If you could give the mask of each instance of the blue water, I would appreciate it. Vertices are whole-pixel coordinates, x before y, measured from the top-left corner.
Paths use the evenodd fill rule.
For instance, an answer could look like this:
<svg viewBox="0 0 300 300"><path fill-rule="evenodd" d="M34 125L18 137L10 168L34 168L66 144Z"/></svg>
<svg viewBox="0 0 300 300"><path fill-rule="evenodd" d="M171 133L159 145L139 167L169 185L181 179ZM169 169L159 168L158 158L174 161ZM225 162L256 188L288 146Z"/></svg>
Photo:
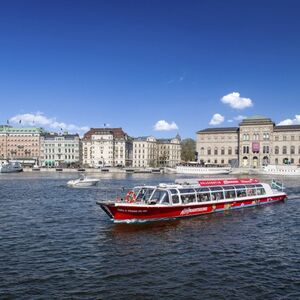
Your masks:
<svg viewBox="0 0 300 300"><path fill-rule="evenodd" d="M0 175L0 299L7 299L266 299L300 299L300 179L284 179L288 194L295 199L282 203L220 213L176 221L142 224L113 224L102 210L96 205L96 201L105 197L104 189L148 183L154 184L160 182L173 181L176 176L144 174L123 175L99 174L101 181L97 188L76 189L68 188L65 183L75 175L55 174L51 175L31 173Z"/></svg>

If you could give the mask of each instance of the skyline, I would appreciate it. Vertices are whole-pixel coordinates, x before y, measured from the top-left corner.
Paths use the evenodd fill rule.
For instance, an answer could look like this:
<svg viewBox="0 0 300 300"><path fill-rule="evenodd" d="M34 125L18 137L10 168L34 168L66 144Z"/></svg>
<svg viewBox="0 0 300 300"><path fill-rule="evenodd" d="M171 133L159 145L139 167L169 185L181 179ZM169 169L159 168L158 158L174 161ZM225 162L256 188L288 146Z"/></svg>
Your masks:
<svg viewBox="0 0 300 300"><path fill-rule="evenodd" d="M300 111L297 97L300 93L299 77L300 23L297 12L300 6L296 1L254 1L250 3L209 1L189 1L184 4L178 1L142 3L138 1L112 1L108 3L97 1L52 1L41 3L37 1L13 1L1 4L0 21L1 49L0 86L0 123L18 124L20 119L24 125L32 123L54 129L62 129L83 134L90 127L101 127L102 123L113 127L121 127L132 136L154 135L158 137L172 137L179 133L183 138L194 137L197 130L209 127L237 126L242 118L255 115L264 115L271 118L276 124L300 124Z"/></svg>

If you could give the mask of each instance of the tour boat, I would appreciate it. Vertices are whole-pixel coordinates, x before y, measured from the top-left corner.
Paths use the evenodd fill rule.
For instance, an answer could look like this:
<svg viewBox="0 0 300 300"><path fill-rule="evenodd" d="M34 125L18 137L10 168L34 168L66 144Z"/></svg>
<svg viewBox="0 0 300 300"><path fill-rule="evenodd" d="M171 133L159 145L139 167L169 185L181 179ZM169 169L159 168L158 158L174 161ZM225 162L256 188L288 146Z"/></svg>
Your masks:
<svg viewBox="0 0 300 300"><path fill-rule="evenodd" d="M132 190L128 191L124 198L118 198L114 201L98 201L97 203L112 220L117 223L124 223L153 221L195 216L200 215L227 210L249 207L277 202L285 200L288 196L281 189L273 188L267 183L260 183L258 179L254 178L246 178L242 179L209 179L205 180L199 179L184 179L178 180L173 184L160 184L156 186L137 186Z"/></svg>
<svg viewBox="0 0 300 300"><path fill-rule="evenodd" d="M73 187L86 187L95 186L99 181L99 179L89 178L83 176L79 178L74 180L71 180L67 182L68 186Z"/></svg>

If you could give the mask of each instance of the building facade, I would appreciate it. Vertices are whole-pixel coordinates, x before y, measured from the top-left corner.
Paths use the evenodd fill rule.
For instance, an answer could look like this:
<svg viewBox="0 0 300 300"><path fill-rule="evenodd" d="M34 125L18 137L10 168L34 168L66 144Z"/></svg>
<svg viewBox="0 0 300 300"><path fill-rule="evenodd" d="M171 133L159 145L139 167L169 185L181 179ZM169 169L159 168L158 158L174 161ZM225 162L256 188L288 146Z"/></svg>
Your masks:
<svg viewBox="0 0 300 300"><path fill-rule="evenodd" d="M157 167L157 142L156 138L152 136L147 136L149 137L142 137L134 138L133 141L133 155L132 166L135 167Z"/></svg>
<svg viewBox="0 0 300 300"><path fill-rule="evenodd" d="M180 163L181 159L181 140L179 136L169 139L157 139L151 135L147 137L141 137L133 139L133 167L173 167Z"/></svg>
<svg viewBox="0 0 300 300"><path fill-rule="evenodd" d="M43 129L36 127L14 127L7 125L2 125L0 128L0 161L9 160L18 161L24 165L32 166L35 164L39 164L40 158L41 135L44 133Z"/></svg>
<svg viewBox="0 0 300 300"><path fill-rule="evenodd" d="M276 126L271 119L260 116L255 116L243 120L238 127L218 128L208 128L197 132L197 142L196 146L198 154L198 159L199 163L231 164L232 166L249 167L260 167L269 164L290 164L295 165L300 164L300 125L294 125Z"/></svg>
<svg viewBox="0 0 300 300"><path fill-rule="evenodd" d="M46 133L41 136L41 166L50 167L68 167L72 166L77 167L80 165L80 140L78 134L70 134L66 133L62 134L52 133Z"/></svg>
<svg viewBox="0 0 300 300"><path fill-rule="evenodd" d="M132 163L132 141L130 137L120 128L91 128L88 132L84 134L82 141L82 164L92 167L123 166L130 166Z"/></svg>

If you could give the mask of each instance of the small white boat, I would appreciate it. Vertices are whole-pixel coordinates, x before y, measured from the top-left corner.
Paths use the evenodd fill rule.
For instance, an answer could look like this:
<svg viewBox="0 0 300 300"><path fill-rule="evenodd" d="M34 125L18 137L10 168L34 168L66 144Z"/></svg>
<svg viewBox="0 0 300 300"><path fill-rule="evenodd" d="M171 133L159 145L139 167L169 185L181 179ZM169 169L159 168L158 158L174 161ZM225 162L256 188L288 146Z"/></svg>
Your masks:
<svg viewBox="0 0 300 300"><path fill-rule="evenodd" d="M68 186L73 187L87 187L94 186L101 180L93 178L88 178L84 176L74 180L71 180L67 182Z"/></svg>
<svg viewBox="0 0 300 300"><path fill-rule="evenodd" d="M6 162L2 164L0 164L0 173L12 173L21 172L24 170L19 162Z"/></svg>

